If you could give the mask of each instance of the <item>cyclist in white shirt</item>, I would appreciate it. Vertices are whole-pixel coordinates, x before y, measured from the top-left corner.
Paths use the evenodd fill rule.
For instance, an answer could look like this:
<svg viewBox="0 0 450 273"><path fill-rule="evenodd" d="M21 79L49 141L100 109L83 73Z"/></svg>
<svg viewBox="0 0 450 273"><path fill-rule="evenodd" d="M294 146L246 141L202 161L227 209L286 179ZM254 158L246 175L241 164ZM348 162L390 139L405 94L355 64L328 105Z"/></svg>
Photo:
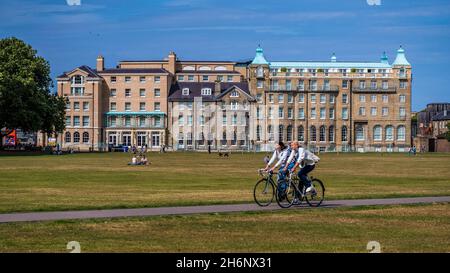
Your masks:
<svg viewBox="0 0 450 273"><path fill-rule="evenodd" d="M280 170L278 174L278 180L280 181L285 178L285 173L284 176L282 171L286 162L286 161L290 154L290 149L282 142L280 142L276 144L275 150L272 156L265 169L267 171L273 172L276 168L280 167ZM275 165L271 166L276 160L278 160Z"/></svg>
<svg viewBox="0 0 450 273"><path fill-rule="evenodd" d="M300 180L304 185L306 189L306 193L312 192L313 188L310 180L308 179L307 174L311 172L315 167L316 162L320 159L307 149L302 148L298 142L293 142L291 145L291 149L293 150L293 154L295 153L295 155L292 155L288 158L287 164L292 164L291 161L295 160L295 165L292 167L291 172L295 172L296 168L303 163L303 167L299 170L298 176Z"/></svg>

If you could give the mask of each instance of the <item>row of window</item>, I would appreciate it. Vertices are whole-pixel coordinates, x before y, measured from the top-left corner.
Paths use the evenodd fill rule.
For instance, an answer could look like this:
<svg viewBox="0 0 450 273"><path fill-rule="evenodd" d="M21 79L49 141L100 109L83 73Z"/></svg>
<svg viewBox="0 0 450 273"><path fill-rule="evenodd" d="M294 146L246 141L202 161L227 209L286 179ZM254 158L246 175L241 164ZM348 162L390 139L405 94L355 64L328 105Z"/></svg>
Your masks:
<svg viewBox="0 0 450 273"><path fill-rule="evenodd" d="M159 102L154 102L153 105L153 111L161 111L161 103ZM147 111L146 105L148 105L144 102L140 102L139 105L139 111ZM131 106L131 102L125 102L124 105L124 110L127 111L132 111ZM111 102L110 105L110 111L117 111L117 103L115 102Z"/></svg>
<svg viewBox="0 0 450 273"><path fill-rule="evenodd" d="M285 80L285 85L280 85L278 80L271 80L270 89L275 91L282 90L291 91L295 89L301 91L305 91L305 80L298 80L297 85L294 87L292 80ZM368 81L364 80L360 80L357 86L357 89L364 90L376 90L380 89L386 90L391 87L388 80L381 81L381 87L378 81L374 80ZM323 85L319 86L317 80L306 80L309 81L309 86L310 90L314 91L319 90L323 90L328 91L332 89L332 87L329 80L324 80ZM406 89L408 86L408 80L400 80L398 88L402 89ZM342 80L341 85L341 89L349 89L349 80ZM264 88L265 80L257 80L257 88Z"/></svg>
<svg viewBox="0 0 450 273"><path fill-rule="evenodd" d="M402 117L406 117L406 108L404 107L400 107L399 110L399 116ZM364 107L359 107L358 114L360 116L366 116L366 108ZM383 107L381 108L382 110L381 115L384 116L388 116L389 114L389 108L387 107ZM371 107L370 110L370 115L373 116L377 116L377 107Z"/></svg>
<svg viewBox="0 0 450 273"><path fill-rule="evenodd" d="M70 117L72 116L66 116L65 121L65 125L68 126L81 127L79 126L85 127L89 127L90 125L90 118L89 116L85 116L79 117L81 116L76 116ZM80 122L81 120L82 122L82 123Z"/></svg>
<svg viewBox="0 0 450 273"><path fill-rule="evenodd" d="M90 137L88 132L84 132L82 135L82 139L80 139L80 133L78 132L74 132L73 135L73 140L70 132L66 132L64 136L64 139L65 143L72 143L70 142L76 143L80 143L80 140L82 140L82 143L86 144L89 143Z"/></svg>
<svg viewBox="0 0 450 273"><path fill-rule="evenodd" d="M73 110L75 111L79 111L80 109L80 102L73 102ZM89 111L90 103L88 102L84 102L82 103L83 109L83 111ZM72 108L71 102L69 100L66 105L66 110L71 110Z"/></svg>
<svg viewBox="0 0 450 273"><path fill-rule="evenodd" d="M123 126L128 127L133 126L146 127L149 125L151 125L155 127L159 127L163 124L160 117L154 117L150 119L145 117L138 117L137 119L130 117L124 117L123 119L115 117L110 117L109 120L109 127Z"/></svg>
<svg viewBox="0 0 450 273"><path fill-rule="evenodd" d="M193 82L195 81L195 79L194 75L190 75L184 76L186 75L178 75L177 78L178 81L182 82L186 81ZM217 81L224 82L233 82L233 76L230 76L218 75L216 79ZM201 77L202 81L207 82L211 81L210 80L210 76L208 75L202 75Z"/></svg>
<svg viewBox="0 0 450 273"><path fill-rule="evenodd" d="M325 125L320 126L317 133L316 126L313 125L309 127L309 140L312 142L320 141L321 142L335 142L335 127L333 126L326 127ZM293 130L293 126L291 125L287 126L285 131L283 124L278 126L278 140L285 141L294 141ZM373 126L373 141L383 141L383 128L379 125ZM386 141L394 141L394 126L390 125L385 126L384 139ZM356 141L362 141L366 140L365 126L357 126L355 132ZM397 141L406 141L406 128L403 124L397 127L397 132L396 136ZM349 130L347 126L341 126L341 142L345 142L349 141ZM303 125L297 127L297 141L305 141L305 129ZM275 134L273 125L268 125L267 130L269 141L275 141ZM259 124L256 129L256 141L262 141L262 128ZM318 138L316 137L318 132Z"/></svg>
<svg viewBox="0 0 450 273"><path fill-rule="evenodd" d="M153 96L156 97L160 97L161 95L161 91L159 88L155 88L153 91ZM124 92L124 96L127 97L131 97L132 95L132 90L130 89L125 89ZM146 97L146 89L142 88L140 89L139 90L139 96L142 97ZM110 92L110 97L117 97L117 89L111 89Z"/></svg>
<svg viewBox="0 0 450 273"><path fill-rule="evenodd" d="M153 76L155 77L147 76L139 76L139 82L142 83L146 83L148 79L153 79L153 82L156 83L160 83L161 79L161 77L159 76ZM124 76L123 79L125 83L131 83L135 78L131 76ZM110 78L110 82L112 83L116 83L118 82L118 78L121 78L116 76L111 76Z"/></svg>
<svg viewBox="0 0 450 273"><path fill-rule="evenodd" d="M389 72L390 74L392 69L376 69L372 68L362 69L354 69L350 68L338 69L337 68L331 69L319 69L297 68L289 68L291 69L283 68L271 68L270 73L275 77L279 71L286 74L286 75L290 75L290 73L297 73L301 77L304 73L308 73L313 76L317 76L317 73L322 73L326 76L329 76L329 73L340 73L343 77L347 77L349 73L357 73L360 77L364 77L366 72L367 73L373 76L377 73L381 74L383 77L387 77ZM256 70L257 77L264 77L264 68L259 66ZM398 72L399 77L406 77L407 73L405 68L401 68Z"/></svg>
<svg viewBox="0 0 450 273"><path fill-rule="evenodd" d="M335 103L336 95L332 94L319 94L321 95L314 94L310 94L309 100L312 104L317 102L317 97L319 97L319 103L326 103L327 101L330 103ZM297 94L297 101L300 103L305 103L305 94ZM284 103L286 94L277 94L278 103ZM377 102L380 95L374 94L370 95L370 102ZM342 97L342 103L348 103L349 99L349 95L343 92ZM287 103L294 103L294 94L287 94ZM399 98L399 103L406 103L406 95L400 93ZM275 103L274 97L275 99L275 94L268 94L268 103ZM389 95L381 95L382 103L389 103ZM358 96L360 102L366 102L366 95L362 94ZM262 93L256 95L257 102L262 102ZM328 100L326 99L328 95Z"/></svg>

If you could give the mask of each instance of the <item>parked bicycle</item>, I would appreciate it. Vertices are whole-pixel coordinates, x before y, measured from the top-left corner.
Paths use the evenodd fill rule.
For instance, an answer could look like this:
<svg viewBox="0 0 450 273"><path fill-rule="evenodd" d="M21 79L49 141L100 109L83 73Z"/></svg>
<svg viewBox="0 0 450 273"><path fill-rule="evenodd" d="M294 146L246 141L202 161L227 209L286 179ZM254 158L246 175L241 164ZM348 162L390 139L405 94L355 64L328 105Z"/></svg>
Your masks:
<svg viewBox="0 0 450 273"><path fill-rule="evenodd" d="M277 174L273 172L265 171L264 169L260 169L259 171L258 169L258 173L262 178L255 184L254 191L254 199L256 203L260 206L268 206L272 203L275 196L275 192L276 184L272 176Z"/></svg>
<svg viewBox="0 0 450 273"><path fill-rule="evenodd" d="M313 207L317 207L321 205L324 199L325 195L325 188L323 182L316 178L312 177L312 176L307 178L312 182L313 190L307 193L306 192L306 188L295 173L290 173L287 179L278 183L275 194L278 205L283 208L288 208L295 204L297 205L301 204L305 199L309 206Z"/></svg>

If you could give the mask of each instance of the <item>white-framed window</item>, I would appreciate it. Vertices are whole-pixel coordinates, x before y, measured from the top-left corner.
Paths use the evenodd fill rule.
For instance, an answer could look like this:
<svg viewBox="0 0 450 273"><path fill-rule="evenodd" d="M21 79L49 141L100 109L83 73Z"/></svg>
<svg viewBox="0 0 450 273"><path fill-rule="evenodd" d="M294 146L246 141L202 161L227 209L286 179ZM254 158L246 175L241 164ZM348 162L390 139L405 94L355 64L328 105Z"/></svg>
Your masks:
<svg viewBox="0 0 450 273"><path fill-rule="evenodd" d="M227 76L227 82L233 82L233 76Z"/></svg>
<svg viewBox="0 0 450 273"><path fill-rule="evenodd" d="M177 81L184 81L184 75L178 75L177 79L179 80Z"/></svg>
<svg viewBox="0 0 450 273"><path fill-rule="evenodd" d="M390 141L394 140L393 127L394 126L389 125L385 127L385 139L386 141Z"/></svg>
<svg viewBox="0 0 450 273"><path fill-rule="evenodd" d="M273 119L273 109L274 108L270 107L268 109L268 117L269 119Z"/></svg>
<svg viewBox="0 0 450 273"><path fill-rule="evenodd" d="M131 77L130 76L126 76L125 79L125 83L131 83Z"/></svg>
<svg viewBox="0 0 450 273"><path fill-rule="evenodd" d="M112 83L116 83L117 81L117 77L115 76L111 76L110 79L111 84Z"/></svg>
<svg viewBox="0 0 450 273"><path fill-rule="evenodd" d="M262 103L262 94L260 93L256 95L256 99L258 103Z"/></svg>
<svg viewBox="0 0 450 273"><path fill-rule="evenodd" d="M80 124L80 117L78 116L73 116L73 126L78 126L79 128Z"/></svg>
<svg viewBox="0 0 450 273"><path fill-rule="evenodd" d="M330 119L334 119L335 117L335 109L334 108L330 108L329 111L329 117Z"/></svg>
<svg viewBox="0 0 450 273"><path fill-rule="evenodd" d="M287 99L288 103L293 103L293 95L292 94L288 94Z"/></svg>
<svg viewBox="0 0 450 273"><path fill-rule="evenodd" d="M193 82L194 80L194 75L188 75L188 81Z"/></svg>
<svg viewBox="0 0 450 273"><path fill-rule="evenodd" d="M140 83L145 83L146 81L146 77L144 76L140 76L139 79Z"/></svg>
<svg viewBox="0 0 450 273"><path fill-rule="evenodd" d="M399 85L400 89L406 89L407 87L408 82L405 80L400 80L400 81Z"/></svg>
<svg viewBox="0 0 450 273"><path fill-rule="evenodd" d="M274 103L274 98L273 94L269 94L269 103Z"/></svg>
<svg viewBox="0 0 450 273"><path fill-rule="evenodd" d="M184 118L183 114L179 114L178 120L178 124L181 126L184 125Z"/></svg>
<svg viewBox="0 0 450 273"><path fill-rule="evenodd" d="M317 80L311 80L311 86L310 87L312 91L316 91L317 89Z"/></svg>
<svg viewBox="0 0 450 273"><path fill-rule="evenodd" d="M66 143L70 143L71 141L71 136L70 132L66 132L65 135L65 141Z"/></svg>
<svg viewBox="0 0 450 273"><path fill-rule="evenodd" d="M115 89L111 89L110 92L110 97L116 97L117 94L117 90Z"/></svg>
<svg viewBox="0 0 450 273"><path fill-rule="evenodd" d="M376 125L375 127L374 125L373 132L373 137L374 141L381 141L382 139L382 127L380 125Z"/></svg>
<svg viewBox="0 0 450 273"><path fill-rule="evenodd" d="M224 81L224 76L222 75L218 75L217 77L217 81L222 82Z"/></svg>
<svg viewBox="0 0 450 273"><path fill-rule="evenodd" d="M305 80L299 80L298 84L298 88L296 88L300 91L304 91L305 90L304 81Z"/></svg>
<svg viewBox="0 0 450 273"><path fill-rule="evenodd" d="M304 103L305 101L305 97L303 93L302 93L298 95L298 102L300 103Z"/></svg>
<svg viewBox="0 0 450 273"><path fill-rule="evenodd" d="M202 77L202 81L206 81L206 83L209 79L209 76L207 75L203 75Z"/></svg>
<svg viewBox="0 0 450 273"><path fill-rule="evenodd" d="M160 97L161 96L161 92L159 88L155 88L154 91L154 97Z"/></svg>
<svg viewBox="0 0 450 273"><path fill-rule="evenodd" d="M231 110L238 110L238 102L236 101L231 101L231 105L229 106L231 106Z"/></svg>
<svg viewBox="0 0 450 273"><path fill-rule="evenodd" d="M126 102L125 105L125 111L131 111L131 103L130 102Z"/></svg>
<svg viewBox="0 0 450 273"><path fill-rule="evenodd" d="M371 107L371 116L376 116L377 114L377 108L375 107Z"/></svg>
<svg viewBox="0 0 450 273"><path fill-rule="evenodd" d="M65 119L65 125L67 126L71 126L71 117L70 116L66 116ZM67 141L65 142L69 142L71 141Z"/></svg>
<svg viewBox="0 0 450 273"><path fill-rule="evenodd" d="M161 106L160 102L155 102L154 105L154 111L161 111Z"/></svg>
<svg viewBox="0 0 450 273"><path fill-rule="evenodd" d="M284 95L283 94L279 94L278 97L278 102L280 103L284 103Z"/></svg>
<svg viewBox="0 0 450 273"><path fill-rule="evenodd" d="M342 94L342 103L346 103L344 104L348 103L348 94L344 94L346 93Z"/></svg>
<svg viewBox="0 0 450 273"><path fill-rule="evenodd" d="M293 109L289 107L287 110L288 115L288 119L293 119Z"/></svg>
<svg viewBox="0 0 450 273"><path fill-rule="evenodd" d="M319 127L319 141L321 142L325 142L326 140L326 127L322 125L322 126Z"/></svg>
<svg viewBox="0 0 450 273"><path fill-rule="evenodd" d="M139 109L141 111L145 111L146 110L146 106L145 102L140 102Z"/></svg>
<svg viewBox="0 0 450 273"><path fill-rule="evenodd" d="M329 96L329 102L330 104L334 104L335 102L335 97L336 99L335 95L331 94Z"/></svg>
<svg viewBox="0 0 450 273"><path fill-rule="evenodd" d="M399 99L400 103L405 103L406 101L406 95L402 94L400 96L399 94Z"/></svg>
<svg viewBox="0 0 450 273"><path fill-rule="evenodd" d="M359 101L362 102L366 102L366 96L364 95L359 95Z"/></svg>
<svg viewBox="0 0 450 273"><path fill-rule="evenodd" d="M316 108L314 107L311 108L310 118L312 119L316 119Z"/></svg>
<svg viewBox="0 0 450 273"><path fill-rule="evenodd" d="M348 119L348 109L349 108L346 107L342 108L342 114L341 112L342 119L346 119L344 120Z"/></svg>
<svg viewBox="0 0 450 273"><path fill-rule="evenodd" d="M83 111L89 111L89 102L83 102Z"/></svg>
<svg viewBox="0 0 450 273"><path fill-rule="evenodd" d="M131 89L125 89L125 97L131 97Z"/></svg>
<svg viewBox="0 0 450 273"><path fill-rule="evenodd" d="M316 94L311 94L311 103L316 103Z"/></svg>
<svg viewBox="0 0 450 273"><path fill-rule="evenodd" d="M212 94L212 92L211 88L202 88L201 91L201 95L204 96L208 96Z"/></svg>
<svg viewBox="0 0 450 273"><path fill-rule="evenodd" d="M321 94L320 97L320 103L324 104L325 102L326 104L326 95L325 94Z"/></svg>
<svg viewBox="0 0 450 273"><path fill-rule="evenodd" d="M382 116L388 116L388 111L389 113L388 108L389 107L383 107L382 110Z"/></svg>
<svg viewBox="0 0 450 273"><path fill-rule="evenodd" d="M90 119L89 116L83 116L83 122L82 120L83 124L83 127L88 127L90 123Z"/></svg>
<svg viewBox="0 0 450 273"><path fill-rule="evenodd" d="M365 139L365 131L363 126L361 125L357 125L356 128L356 140L359 141L364 141Z"/></svg>
<svg viewBox="0 0 450 273"><path fill-rule="evenodd" d="M190 92L189 88L183 88L182 91L182 95L184 96L188 96Z"/></svg>
<svg viewBox="0 0 450 273"><path fill-rule="evenodd" d="M389 85L387 80L383 80L382 83L382 89L386 89L384 90L388 89Z"/></svg>
<svg viewBox="0 0 450 273"><path fill-rule="evenodd" d="M80 109L80 102L75 102L73 103L74 111L79 111Z"/></svg>
<svg viewBox="0 0 450 273"><path fill-rule="evenodd" d="M400 141L405 141L406 139L406 130L405 126L401 125L397 127L397 140Z"/></svg>
<svg viewBox="0 0 450 273"><path fill-rule="evenodd" d="M326 108L322 107L320 109L320 119L326 119Z"/></svg>
<svg viewBox="0 0 450 273"><path fill-rule="evenodd" d="M344 89L348 89L348 80L342 80L342 88Z"/></svg>
<svg viewBox="0 0 450 273"><path fill-rule="evenodd" d="M73 142L75 143L79 143L80 141L80 134L79 132L75 132L73 135Z"/></svg>
<svg viewBox="0 0 450 273"><path fill-rule="evenodd" d="M258 79L257 82L257 88L264 88L264 80Z"/></svg>
<svg viewBox="0 0 450 273"><path fill-rule="evenodd" d="M388 103L389 101L388 97L389 99L388 95L383 95L382 98L383 103Z"/></svg>
<svg viewBox="0 0 450 273"><path fill-rule="evenodd" d="M117 109L117 107L116 102L111 102L110 105L110 111L116 111Z"/></svg>
<svg viewBox="0 0 450 273"><path fill-rule="evenodd" d="M283 107L279 107L278 112L278 116L279 118L283 118L284 116L284 111Z"/></svg>
<svg viewBox="0 0 450 273"><path fill-rule="evenodd" d="M371 80L371 87L370 85L371 89L376 89L377 87L377 81L375 80Z"/></svg>
<svg viewBox="0 0 450 273"><path fill-rule="evenodd" d="M360 80L359 83L359 88L361 89L365 89L366 88L366 84L365 80Z"/></svg>
<svg viewBox="0 0 450 273"><path fill-rule="evenodd" d="M161 77L159 76L155 76L154 79L155 84L156 83L160 83Z"/></svg>
<svg viewBox="0 0 450 273"><path fill-rule="evenodd" d="M365 111L365 107L359 107L358 115L359 114L361 116L365 116L366 112Z"/></svg>
<svg viewBox="0 0 450 273"><path fill-rule="evenodd" d="M404 107L400 107L399 109L399 113L400 117L406 117L406 108Z"/></svg>
<svg viewBox="0 0 450 273"><path fill-rule="evenodd" d="M341 141L344 142L348 141L347 127L346 126L342 126L341 133Z"/></svg>
<svg viewBox="0 0 450 273"><path fill-rule="evenodd" d="M373 94L372 96L371 94L371 102L374 102L372 103L377 102L377 95Z"/></svg>
<svg viewBox="0 0 450 273"><path fill-rule="evenodd" d="M235 90L230 93L230 97L239 97L239 92Z"/></svg>
<svg viewBox="0 0 450 273"><path fill-rule="evenodd" d="M140 95L140 97L145 97L146 95L146 90L144 89L140 89L139 93Z"/></svg>

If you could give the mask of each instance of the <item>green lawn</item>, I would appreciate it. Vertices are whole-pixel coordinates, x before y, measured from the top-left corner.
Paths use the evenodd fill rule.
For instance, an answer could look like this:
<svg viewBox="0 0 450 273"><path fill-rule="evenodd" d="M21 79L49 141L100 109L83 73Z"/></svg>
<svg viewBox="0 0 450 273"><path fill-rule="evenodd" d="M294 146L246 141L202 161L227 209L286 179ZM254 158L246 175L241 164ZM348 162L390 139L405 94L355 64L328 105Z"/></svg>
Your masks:
<svg viewBox="0 0 450 273"><path fill-rule="evenodd" d="M179 152L163 154L151 153L150 158L153 164L147 167L140 166L136 167L126 166L131 155L120 153L99 153L56 156L20 156L0 155L0 212L4 212L106 208L136 207L251 202L253 186L258 178L256 170L264 165L262 153L232 154L230 158L219 158L217 154ZM413 196L450 195L450 154L420 154L414 157L403 154L344 154L322 154L320 164L312 174L323 180L327 188L326 199L393 197Z"/></svg>
<svg viewBox="0 0 450 273"><path fill-rule="evenodd" d="M381 252L450 252L450 204L431 204L425 205L345 208L325 209L303 209L266 212L172 216L88 220L1 224L0 233L0 252L67 252L66 245L69 241L79 241L82 252L367 252L366 248L368 241L378 241L381 245Z"/></svg>

